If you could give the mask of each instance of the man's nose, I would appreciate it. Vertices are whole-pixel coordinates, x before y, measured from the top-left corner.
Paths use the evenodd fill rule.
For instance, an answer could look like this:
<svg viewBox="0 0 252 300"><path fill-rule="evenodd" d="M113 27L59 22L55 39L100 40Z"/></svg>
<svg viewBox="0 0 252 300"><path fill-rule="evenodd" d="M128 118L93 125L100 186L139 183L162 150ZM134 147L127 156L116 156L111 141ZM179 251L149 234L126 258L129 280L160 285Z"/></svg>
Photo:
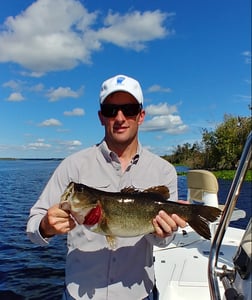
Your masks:
<svg viewBox="0 0 252 300"><path fill-rule="evenodd" d="M117 113L116 118L118 120L125 120L125 116L120 108Z"/></svg>

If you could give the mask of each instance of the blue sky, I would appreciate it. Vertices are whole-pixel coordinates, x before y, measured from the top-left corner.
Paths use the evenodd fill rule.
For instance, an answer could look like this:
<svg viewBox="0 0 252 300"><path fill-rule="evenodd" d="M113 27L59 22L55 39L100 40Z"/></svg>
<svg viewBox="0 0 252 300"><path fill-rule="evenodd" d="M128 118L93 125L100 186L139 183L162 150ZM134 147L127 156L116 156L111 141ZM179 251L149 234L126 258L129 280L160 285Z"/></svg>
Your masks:
<svg viewBox="0 0 252 300"><path fill-rule="evenodd" d="M223 120L224 114L250 116L249 105L251 101L251 0L245 0L161 0L150 1L136 0L132 1L90 0L83 1L65 0L21 0L0 1L0 157L35 158L63 157L99 142L103 138L104 130L97 117L99 92L102 81L116 74L125 74L140 80L144 95L144 104L147 114L139 135L143 146L160 155L169 154L176 146L201 140L203 128L214 129Z"/></svg>

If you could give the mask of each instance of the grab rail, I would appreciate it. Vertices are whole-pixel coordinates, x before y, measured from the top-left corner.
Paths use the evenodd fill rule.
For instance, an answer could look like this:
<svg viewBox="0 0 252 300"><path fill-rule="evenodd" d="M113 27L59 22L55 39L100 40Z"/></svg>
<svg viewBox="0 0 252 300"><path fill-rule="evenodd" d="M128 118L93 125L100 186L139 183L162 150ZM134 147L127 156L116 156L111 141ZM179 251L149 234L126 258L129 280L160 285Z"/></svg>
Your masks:
<svg viewBox="0 0 252 300"><path fill-rule="evenodd" d="M220 292L217 277L228 273L232 273L232 271L229 272L226 268L218 268L217 264L218 262L219 252L224 235L228 226L230 222L231 216L236 204L244 178L249 167L252 154L252 130L248 137L243 150L239 164L237 169L230 189L228 194L222 216L211 246L209 257L208 270L208 277L210 293L212 300L221 300Z"/></svg>

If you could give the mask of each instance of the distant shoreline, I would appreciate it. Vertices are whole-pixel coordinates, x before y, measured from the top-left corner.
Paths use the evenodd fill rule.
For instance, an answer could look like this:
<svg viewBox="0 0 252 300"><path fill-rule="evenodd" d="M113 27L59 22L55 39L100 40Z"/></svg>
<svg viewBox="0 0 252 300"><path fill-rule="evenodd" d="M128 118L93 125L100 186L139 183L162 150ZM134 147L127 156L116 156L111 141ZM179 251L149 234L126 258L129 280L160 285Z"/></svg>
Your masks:
<svg viewBox="0 0 252 300"><path fill-rule="evenodd" d="M64 159L65 158L0 158L0 160L4 160L7 161L5 160L11 161L9 160L13 161L11 160L15 161L19 160L32 161L60 161Z"/></svg>
<svg viewBox="0 0 252 300"><path fill-rule="evenodd" d="M61 161L65 158L0 158L0 161ZM221 170L217 171L212 171L212 173L217 177L215 178L220 179L233 180L236 170ZM245 177L245 181L249 181L252 182L252 169L248 170ZM187 172L181 171L183 172L178 171L177 174L179 176L187 176Z"/></svg>

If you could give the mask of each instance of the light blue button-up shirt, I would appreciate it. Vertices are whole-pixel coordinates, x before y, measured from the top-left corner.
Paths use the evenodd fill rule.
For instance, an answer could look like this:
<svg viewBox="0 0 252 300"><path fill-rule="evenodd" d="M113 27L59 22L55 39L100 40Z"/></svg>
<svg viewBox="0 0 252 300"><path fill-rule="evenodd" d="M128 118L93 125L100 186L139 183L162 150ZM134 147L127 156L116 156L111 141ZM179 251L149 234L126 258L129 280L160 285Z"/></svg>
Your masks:
<svg viewBox="0 0 252 300"><path fill-rule="evenodd" d="M168 244L172 238L161 239L152 234L128 238L117 238L117 246L115 250L110 249L105 236L92 232L82 225L78 225L68 233L67 243L68 247L68 254L66 260L66 276L65 281L68 294L75 299L113 299L118 300L143 299L151 292L154 284L153 251L153 245L164 246ZM39 233L39 225L48 208L59 202L61 196L70 181L84 184L102 190L113 192L117 192L126 187L132 186L140 190L159 185L166 185L170 192L170 200L177 201L177 177L175 168L165 160L143 148L139 145L137 153L126 170L122 172L119 159L115 153L111 152L104 141L99 144L76 153L65 159L58 167L50 179L38 200L31 209L27 227L28 235L33 242L42 245L48 245L50 239L44 239Z"/></svg>

